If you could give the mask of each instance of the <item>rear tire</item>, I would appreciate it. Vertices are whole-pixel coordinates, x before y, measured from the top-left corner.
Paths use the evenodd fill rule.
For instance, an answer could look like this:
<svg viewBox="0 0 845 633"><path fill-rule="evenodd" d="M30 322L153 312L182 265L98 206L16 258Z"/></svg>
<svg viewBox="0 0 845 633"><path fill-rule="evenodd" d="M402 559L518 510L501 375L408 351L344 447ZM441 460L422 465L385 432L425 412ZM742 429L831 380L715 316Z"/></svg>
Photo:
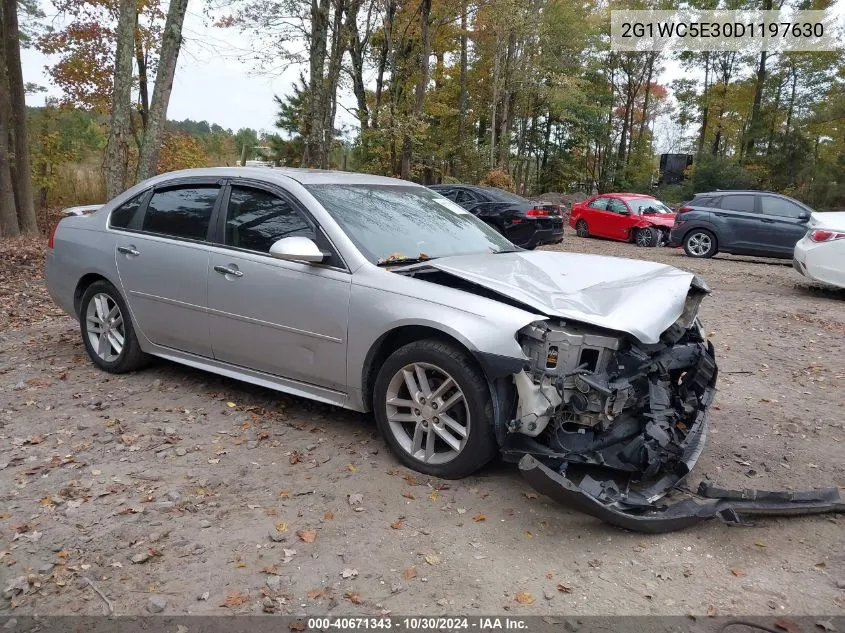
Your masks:
<svg viewBox="0 0 845 633"><path fill-rule="evenodd" d="M118 374L140 369L149 363L150 357L141 350L128 309L121 295L111 283L103 280L92 283L84 292L80 304L79 320L83 344L91 360L102 370Z"/></svg>
<svg viewBox="0 0 845 633"><path fill-rule="evenodd" d="M642 247L655 247L659 244L661 237L660 231L653 227L644 227L637 230L634 235L634 240L637 246Z"/></svg>
<svg viewBox="0 0 845 633"><path fill-rule="evenodd" d="M576 223L576 233L579 237L586 238L590 235L589 231L588 226L585 220L579 219Z"/></svg>
<svg viewBox="0 0 845 633"><path fill-rule="evenodd" d="M493 406L486 379L480 370L465 352L445 342L428 339L409 343L390 355L380 369L373 389L373 409L378 428L391 450L405 466L428 475L450 479L458 479L469 475L488 463L496 454L497 446L493 430Z"/></svg>
<svg viewBox="0 0 845 633"><path fill-rule="evenodd" d="M684 238L683 246L686 254L691 257L696 258L712 258L718 251L718 247L715 235L711 232L705 229L692 229Z"/></svg>

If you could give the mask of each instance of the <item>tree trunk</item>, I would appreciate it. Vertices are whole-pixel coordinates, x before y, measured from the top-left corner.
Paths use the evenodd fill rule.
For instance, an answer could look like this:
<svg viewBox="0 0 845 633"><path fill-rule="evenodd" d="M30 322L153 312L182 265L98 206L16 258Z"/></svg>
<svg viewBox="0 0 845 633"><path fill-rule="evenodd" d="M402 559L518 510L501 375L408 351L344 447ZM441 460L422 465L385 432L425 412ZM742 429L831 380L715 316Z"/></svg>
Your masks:
<svg viewBox="0 0 845 633"><path fill-rule="evenodd" d="M374 110L372 120L372 126L374 129L378 128L378 117L382 99L384 80L388 59L392 50L393 40L392 41L394 19L396 8L396 0L388 0L384 22L384 32L381 46L379 54L379 59L376 83Z"/></svg>
<svg viewBox="0 0 845 633"><path fill-rule="evenodd" d="M142 130L146 131L148 124L150 103L149 102L148 84L147 63L146 55L143 49L143 44L139 36L135 42L135 55L138 68L139 84L139 97L140 113L142 125ZM136 28L137 30L138 15L136 11Z"/></svg>
<svg viewBox="0 0 845 633"><path fill-rule="evenodd" d="M756 73L755 90L745 146L744 158L749 158L753 153L757 139L761 134L761 107L763 91L764 90L767 73L766 65L768 56L768 51L763 50L760 54L758 66ZM772 10L772 0L763 0L763 10Z"/></svg>
<svg viewBox="0 0 845 633"><path fill-rule="evenodd" d="M702 96L701 119L701 123L698 142L697 154L699 158L703 150L708 123L709 105L709 87L710 65L710 52L705 52L705 67L704 86Z"/></svg>
<svg viewBox="0 0 845 633"><path fill-rule="evenodd" d="M5 56L2 45L0 48L0 237L7 237L20 235L20 231L15 201L14 188L11 171L11 163L9 142L10 134L11 106L9 102L8 82L6 73Z"/></svg>
<svg viewBox="0 0 845 633"><path fill-rule="evenodd" d="M465 0L461 4L461 20L460 51L460 79L459 108L455 150L452 164L451 175L456 178L460 172L458 168L457 161L462 161L467 109L468 104L467 85L468 48L467 12L468 8Z"/></svg>
<svg viewBox="0 0 845 633"><path fill-rule="evenodd" d="M421 31L421 50L420 54L421 70L419 79L416 87L415 100L412 112L415 121L422 117L425 93L429 78L430 34L429 24L432 0L422 0L420 9ZM412 140L410 134L406 133L403 140L403 149L401 161L400 178L409 180L411 174Z"/></svg>
<svg viewBox="0 0 845 633"><path fill-rule="evenodd" d="M112 199L126 188L129 155L128 138L131 132L131 116L132 62L136 13L136 2L132 0L120 0L118 25L116 36L117 40L112 97L112 105L109 128L109 136L106 152L105 167L107 198Z"/></svg>
<svg viewBox="0 0 845 633"><path fill-rule="evenodd" d="M17 0L3 0L3 15L4 55L11 108L9 122L12 128L14 156L14 169L13 176L18 224L21 234L34 234L38 231L32 184L30 148L24 85L22 73L20 53L20 37L17 13Z"/></svg>
<svg viewBox="0 0 845 633"><path fill-rule="evenodd" d="M330 4L330 0L311 0L311 37L309 50L310 58L309 90L305 118L305 145L302 163L302 167L315 167L319 165L323 133L323 111L322 97L324 93L324 69L327 50L328 25Z"/></svg>
<svg viewBox="0 0 845 633"><path fill-rule="evenodd" d="M649 54L648 69L645 84L645 91L642 116L638 132L637 143L641 145L644 132L648 124L648 111L650 98L652 77L653 77L654 65L657 53L653 52Z"/></svg>
<svg viewBox="0 0 845 633"><path fill-rule="evenodd" d="M493 81L493 89L490 126L491 128L490 153L490 168L496 168L496 148L497 140L496 136L497 128L497 105L499 96L498 92L499 74L499 37L497 33L496 40L496 45L494 55L494 65L492 81Z"/></svg>
<svg viewBox="0 0 845 633"><path fill-rule="evenodd" d="M351 70L350 74L353 86L353 92L356 98L356 113L361 130L361 138L366 143L364 132L369 128L369 115L365 85L363 77L365 60L370 33L370 16L368 15L366 32L362 38L357 25L357 15L361 5L360 0L354 0L347 8L346 24L350 32L349 41L349 49L351 61Z"/></svg>
<svg viewBox="0 0 845 633"><path fill-rule="evenodd" d="M157 173L158 161L175 71L182 40L182 27L189 0L171 0L162 38L161 52L157 69L155 85L151 102L147 127L144 134L142 146L139 158L137 180L145 180Z"/></svg>
<svg viewBox="0 0 845 633"><path fill-rule="evenodd" d="M320 141L319 165L321 169L328 169L332 144L335 137L334 125L337 105L337 89L341 67L342 58L346 48L347 29L343 20L345 9L345 0L334 0L336 5L333 20L332 38L327 76L324 82L324 92L321 98L323 115L322 126L324 132Z"/></svg>

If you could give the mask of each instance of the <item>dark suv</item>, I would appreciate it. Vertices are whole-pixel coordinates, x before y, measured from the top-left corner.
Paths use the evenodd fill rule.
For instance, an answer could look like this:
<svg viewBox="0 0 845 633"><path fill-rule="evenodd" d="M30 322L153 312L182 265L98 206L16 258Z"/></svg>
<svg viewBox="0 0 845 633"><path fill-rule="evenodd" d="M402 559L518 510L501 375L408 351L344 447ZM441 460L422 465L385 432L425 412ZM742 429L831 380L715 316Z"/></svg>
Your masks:
<svg viewBox="0 0 845 633"><path fill-rule="evenodd" d="M687 256L699 258L713 257L717 252L791 259L795 245L806 233L808 220L812 210L794 199L774 193L757 191L718 191L696 194L694 199L678 208L669 242L671 246L683 246Z"/></svg>

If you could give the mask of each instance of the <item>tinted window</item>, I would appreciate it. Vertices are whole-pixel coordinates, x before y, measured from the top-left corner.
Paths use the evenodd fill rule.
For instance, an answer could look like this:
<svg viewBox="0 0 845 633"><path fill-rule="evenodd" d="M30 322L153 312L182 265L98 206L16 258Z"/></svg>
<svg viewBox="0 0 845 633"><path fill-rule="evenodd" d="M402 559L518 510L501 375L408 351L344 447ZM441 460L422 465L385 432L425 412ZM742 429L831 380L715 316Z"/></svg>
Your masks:
<svg viewBox="0 0 845 633"><path fill-rule="evenodd" d="M591 208L602 210L606 210L609 200L608 198L598 198L590 202L588 206Z"/></svg>
<svg viewBox="0 0 845 633"><path fill-rule="evenodd" d="M798 205L785 199L772 196L761 196L762 214L798 219L802 214L806 216L807 212Z"/></svg>
<svg viewBox="0 0 845 633"><path fill-rule="evenodd" d="M526 199L511 192L495 188L484 188L483 191L489 200L500 202L527 203Z"/></svg>
<svg viewBox="0 0 845 633"><path fill-rule="evenodd" d="M689 204L693 206L711 207L714 206L714 198L710 196L701 196L693 199Z"/></svg>
<svg viewBox="0 0 845 633"><path fill-rule="evenodd" d="M465 190L456 190L454 196L448 196L453 200L465 207L470 207L475 205L478 200L477 196Z"/></svg>
<svg viewBox="0 0 845 633"><path fill-rule="evenodd" d="M607 210L616 213L622 213L628 210L626 206L622 201L618 199L613 198L609 200L607 206Z"/></svg>
<svg viewBox="0 0 845 633"><path fill-rule="evenodd" d="M333 185L306 185L306 187L340 225L344 231L369 260L375 262L398 262L406 258L433 258L459 254L500 252L513 250L514 246L504 237L458 205L423 187L396 185Z"/></svg>
<svg viewBox="0 0 845 633"><path fill-rule="evenodd" d="M288 201L266 191L234 186L231 191L225 228L225 243L234 247L267 253L274 242L285 237L302 236L315 239L314 231L311 226Z"/></svg>
<svg viewBox="0 0 845 633"><path fill-rule="evenodd" d="M111 213L110 220L110 226L116 228L137 228L134 224L139 218L139 213L145 193L142 193L120 206Z"/></svg>
<svg viewBox="0 0 845 633"><path fill-rule="evenodd" d="M727 195L722 198L720 206L723 209L752 213L756 212L754 198L752 195Z"/></svg>
<svg viewBox="0 0 845 633"><path fill-rule="evenodd" d="M144 216L143 231L186 239L206 240L211 216L219 189L217 186L191 186L154 192Z"/></svg>

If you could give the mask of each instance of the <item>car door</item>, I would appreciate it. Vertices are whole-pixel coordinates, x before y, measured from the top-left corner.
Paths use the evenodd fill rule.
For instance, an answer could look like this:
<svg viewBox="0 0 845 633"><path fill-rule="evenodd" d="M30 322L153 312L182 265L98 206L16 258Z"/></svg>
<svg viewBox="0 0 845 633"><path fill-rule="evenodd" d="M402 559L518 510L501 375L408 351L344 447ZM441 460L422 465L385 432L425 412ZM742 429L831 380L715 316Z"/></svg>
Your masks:
<svg viewBox="0 0 845 633"><path fill-rule="evenodd" d="M771 195L760 195L761 211L760 220L764 225L764 230L770 247L781 254L791 256L793 252L795 245L807 233L807 222L810 216L810 211L796 203L782 197Z"/></svg>
<svg viewBox="0 0 845 633"><path fill-rule="evenodd" d="M582 216L588 225L588 229L591 235L603 237L609 237L611 213L607 211L607 207L610 202L610 198L606 196L601 196L589 202Z"/></svg>
<svg viewBox="0 0 845 633"><path fill-rule="evenodd" d="M110 216L110 229L118 233L115 256L117 269L127 302L140 331L155 344L207 357L212 357L207 310L208 242L213 214L222 187L220 181L198 180L170 182L149 192L135 213L121 207Z"/></svg>
<svg viewBox="0 0 845 633"><path fill-rule="evenodd" d="M610 196L605 213L606 237L621 240L626 240L629 238L630 228L632 225L631 210L622 199Z"/></svg>
<svg viewBox="0 0 845 633"><path fill-rule="evenodd" d="M722 195L719 207L711 209L711 218L718 231L719 250L729 250L739 252L755 252L765 248L767 239L761 222L756 200L756 195L752 193Z"/></svg>
<svg viewBox="0 0 845 633"><path fill-rule="evenodd" d="M219 243L211 248L208 289L209 320L214 357L221 361L314 385L346 391L347 318L351 284L351 276L321 230L293 196L282 190L249 181L233 181L225 194L215 241ZM271 245L279 238L304 236L315 240L322 250L331 254L325 265L278 260L268 254Z"/></svg>

